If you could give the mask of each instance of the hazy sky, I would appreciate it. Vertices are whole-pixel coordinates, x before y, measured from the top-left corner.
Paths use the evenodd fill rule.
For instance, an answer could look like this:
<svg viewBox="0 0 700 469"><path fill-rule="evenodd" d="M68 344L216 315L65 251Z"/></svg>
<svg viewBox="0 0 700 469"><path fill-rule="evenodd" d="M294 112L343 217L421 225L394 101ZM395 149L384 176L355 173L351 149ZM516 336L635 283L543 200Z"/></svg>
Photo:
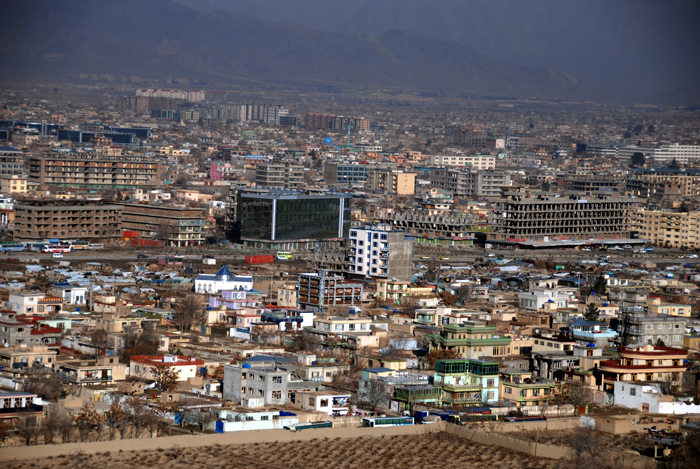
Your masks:
<svg viewBox="0 0 700 469"><path fill-rule="evenodd" d="M351 0L339 1L317 0L174 0L179 3L203 11L224 10L269 20L296 23L316 29L344 33L353 32L378 35L389 29L403 29L453 40L493 58L520 65L533 65L559 69L573 75L592 88L609 94L640 99L679 88L698 88L700 36L700 1L696 0Z"/></svg>

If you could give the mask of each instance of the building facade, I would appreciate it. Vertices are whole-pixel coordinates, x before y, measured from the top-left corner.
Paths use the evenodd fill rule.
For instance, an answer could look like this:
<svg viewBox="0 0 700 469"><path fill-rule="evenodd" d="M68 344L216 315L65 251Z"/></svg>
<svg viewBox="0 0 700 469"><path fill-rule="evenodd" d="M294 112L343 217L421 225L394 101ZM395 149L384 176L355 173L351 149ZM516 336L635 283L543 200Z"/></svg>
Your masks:
<svg viewBox="0 0 700 469"><path fill-rule="evenodd" d="M495 169L495 157L491 155L478 155L432 155L430 162L432 165L443 166L450 166L470 169L473 170L491 170Z"/></svg>
<svg viewBox="0 0 700 469"><path fill-rule="evenodd" d="M255 182L257 187L264 187L286 189L295 189L304 187L304 170L303 166L287 161L282 162L278 161L264 163L258 163L255 167Z"/></svg>
<svg viewBox="0 0 700 469"><path fill-rule="evenodd" d="M467 321L460 324L445 325L439 334L424 336L429 347L429 351L446 349L451 350L464 359L477 359L485 356L496 357L506 356L510 354L510 348L511 338L497 334L496 327L487 325L484 321Z"/></svg>
<svg viewBox="0 0 700 469"><path fill-rule="evenodd" d="M105 242L117 241L121 236L123 206L97 201L71 199L73 200L27 200L20 204L15 204L15 224L14 239L18 241L39 241L53 239L77 238Z"/></svg>
<svg viewBox="0 0 700 469"><path fill-rule="evenodd" d="M201 209L168 205L132 204L123 204L123 221L122 226L125 231L137 232L140 237L162 241L168 246L175 246L180 247L200 245L204 243L204 229L206 222Z"/></svg>
<svg viewBox="0 0 700 469"><path fill-rule="evenodd" d="M346 280L341 275L332 275L325 271L321 271L317 273L303 273L299 274L297 286L298 296L298 304L301 309L315 311L322 311L329 306L338 305L360 306L363 292L363 284Z"/></svg>
<svg viewBox="0 0 700 469"><path fill-rule="evenodd" d="M658 210L651 210L639 209L631 212L631 229L638 231L640 237L647 239L653 244L666 247L694 249L700 247L700 211L680 212L670 212Z"/></svg>
<svg viewBox="0 0 700 469"><path fill-rule="evenodd" d="M439 168L430 171L430 182L432 188L452 193L456 196L465 196L496 197L500 196L502 188L507 187L511 185L510 175L499 171L471 171L459 169Z"/></svg>
<svg viewBox="0 0 700 469"><path fill-rule="evenodd" d="M383 193L389 195L413 195L415 192L415 186L416 174L405 172L401 170L385 168L371 167L366 170L366 186L368 190Z"/></svg>
<svg viewBox="0 0 700 469"><path fill-rule="evenodd" d="M390 225L379 225L371 226L367 225L363 228L353 227L349 233L349 258L348 273L353 274L381 278L395 279L399 281L410 281L412 273L413 237L407 236L404 231L392 230Z"/></svg>
<svg viewBox="0 0 700 469"><path fill-rule="evenodd" d="M22 151L17 148L9 146L0 146L0 176L22 175L24 171L23 155Z"/></svg>

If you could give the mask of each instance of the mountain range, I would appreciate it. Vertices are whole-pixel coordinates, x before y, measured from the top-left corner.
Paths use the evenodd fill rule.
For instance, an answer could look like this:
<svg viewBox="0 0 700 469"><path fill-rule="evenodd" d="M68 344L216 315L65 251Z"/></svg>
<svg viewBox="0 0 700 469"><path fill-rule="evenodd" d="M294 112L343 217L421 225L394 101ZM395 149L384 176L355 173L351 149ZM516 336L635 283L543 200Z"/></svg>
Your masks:
<svg viewBox="0 0 700 469"><path fill-rule="evenodd" d="M284 22L274 22L225 11L198 11L167 0L82 1L78 0L28 0L21 2L5 2L0 19L0 77L44 79L87 73L146 76L156 78L179 77L223 84L230 82L269 83L300 85L328 84L399 89L406 88L471 96L503 96L572 99L589 99L598 96L572 75L552 68L516 65L491 58L454 41L400 29L388 29L377 35L323 31L306 26Z"/></svg>
<svg viewBox="0 0 700 469"><path fill-rule="evenodd" d="M700 94L687 93L697 87L697 77L700 73L700 27L700 3L696 0L387 0L362 0L340 1L315 0L174 0L202 12L224 10L271 21L290 22L321 30L345 34L356 33L378 36L391 29L400 29L456 42L495 59L520 66L552 68L564 71L576 77L587 87L606 94L611 99L647 100L657 94L663 94L665 101L671 96L700 98Z"/></svg>

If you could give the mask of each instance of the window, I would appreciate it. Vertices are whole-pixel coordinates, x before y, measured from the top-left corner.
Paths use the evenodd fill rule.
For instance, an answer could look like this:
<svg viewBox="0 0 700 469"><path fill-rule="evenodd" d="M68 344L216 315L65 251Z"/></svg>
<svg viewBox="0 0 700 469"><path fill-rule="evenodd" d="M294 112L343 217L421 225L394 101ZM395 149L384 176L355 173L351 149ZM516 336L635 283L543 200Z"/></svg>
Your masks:
<svg viewBox="0 0 700 469"><path fill-rule="evenodd" d="M630 396L636 396L636 388L632 387L630 387L629 392Z"/></svg>
<svg viewBox="0 0 700 469"><path fill-rule="evenodd" d="M320 407L328 407L328 399L321 399L320 402Z"/></svg>
<svg viewBox="0 0 700 469"><path fill-rule="evenodd" d="M263 398L265 397L265 393L264 390L258 390L258 395L259 397L263 397Z"/></svg>
<svg viewBox="0 0 700 469"><path fill-rule="evenodd" d="M315 398L313 397L309 397L308 402L309 405L311 406L315 406Z"/></svg>
<svg viewBox="0 0 700 469"><path fill-rule="evenodd" d="M264 415L262 416L261 417L261 421L265 421L269 420L269 416L265 415Z"/></svg>
<svg viewBox="0 0 700 469"><path fill-rule="evenodd" d="M282 392L280 391L272 391L272 399L281 399L282 397Z"/></svg>
<svg viewBox="0 0 700 469"><path fill-rule="evenodd" d="M282 376L273 376L272 380L273 384L281 384L282 382Z"/></svg>
<svg viewBox="0 0 700 469"><path fill-rule="evenodd" d="M527 395L527 391L526 389L522 389L520 392L520 396L522 397L526 397Z"/></svg>
<svg viewBox="0 0 700 469"><path fill-rule="evenodd" d="M508 387L505 387L505 393L508 394L512 394L512 388Z"/></svg>

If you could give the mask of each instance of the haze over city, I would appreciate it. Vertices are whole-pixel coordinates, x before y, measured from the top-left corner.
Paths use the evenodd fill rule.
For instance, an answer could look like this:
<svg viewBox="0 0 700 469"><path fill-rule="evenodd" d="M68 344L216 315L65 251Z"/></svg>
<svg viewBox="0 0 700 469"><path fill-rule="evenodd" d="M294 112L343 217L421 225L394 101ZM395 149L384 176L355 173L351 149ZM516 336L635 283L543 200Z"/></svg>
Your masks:
<svg viewBox="0 0 700 469"><path fill-rule="evenodd" d="M0 459L4 467L208 467L223 463L231 467L532 468L695 468L700 451L700 111L697 1L355 0L343 3L312 0L179 0L65 1L30 0L4 4L0 16L0 415Z"/></svg>

